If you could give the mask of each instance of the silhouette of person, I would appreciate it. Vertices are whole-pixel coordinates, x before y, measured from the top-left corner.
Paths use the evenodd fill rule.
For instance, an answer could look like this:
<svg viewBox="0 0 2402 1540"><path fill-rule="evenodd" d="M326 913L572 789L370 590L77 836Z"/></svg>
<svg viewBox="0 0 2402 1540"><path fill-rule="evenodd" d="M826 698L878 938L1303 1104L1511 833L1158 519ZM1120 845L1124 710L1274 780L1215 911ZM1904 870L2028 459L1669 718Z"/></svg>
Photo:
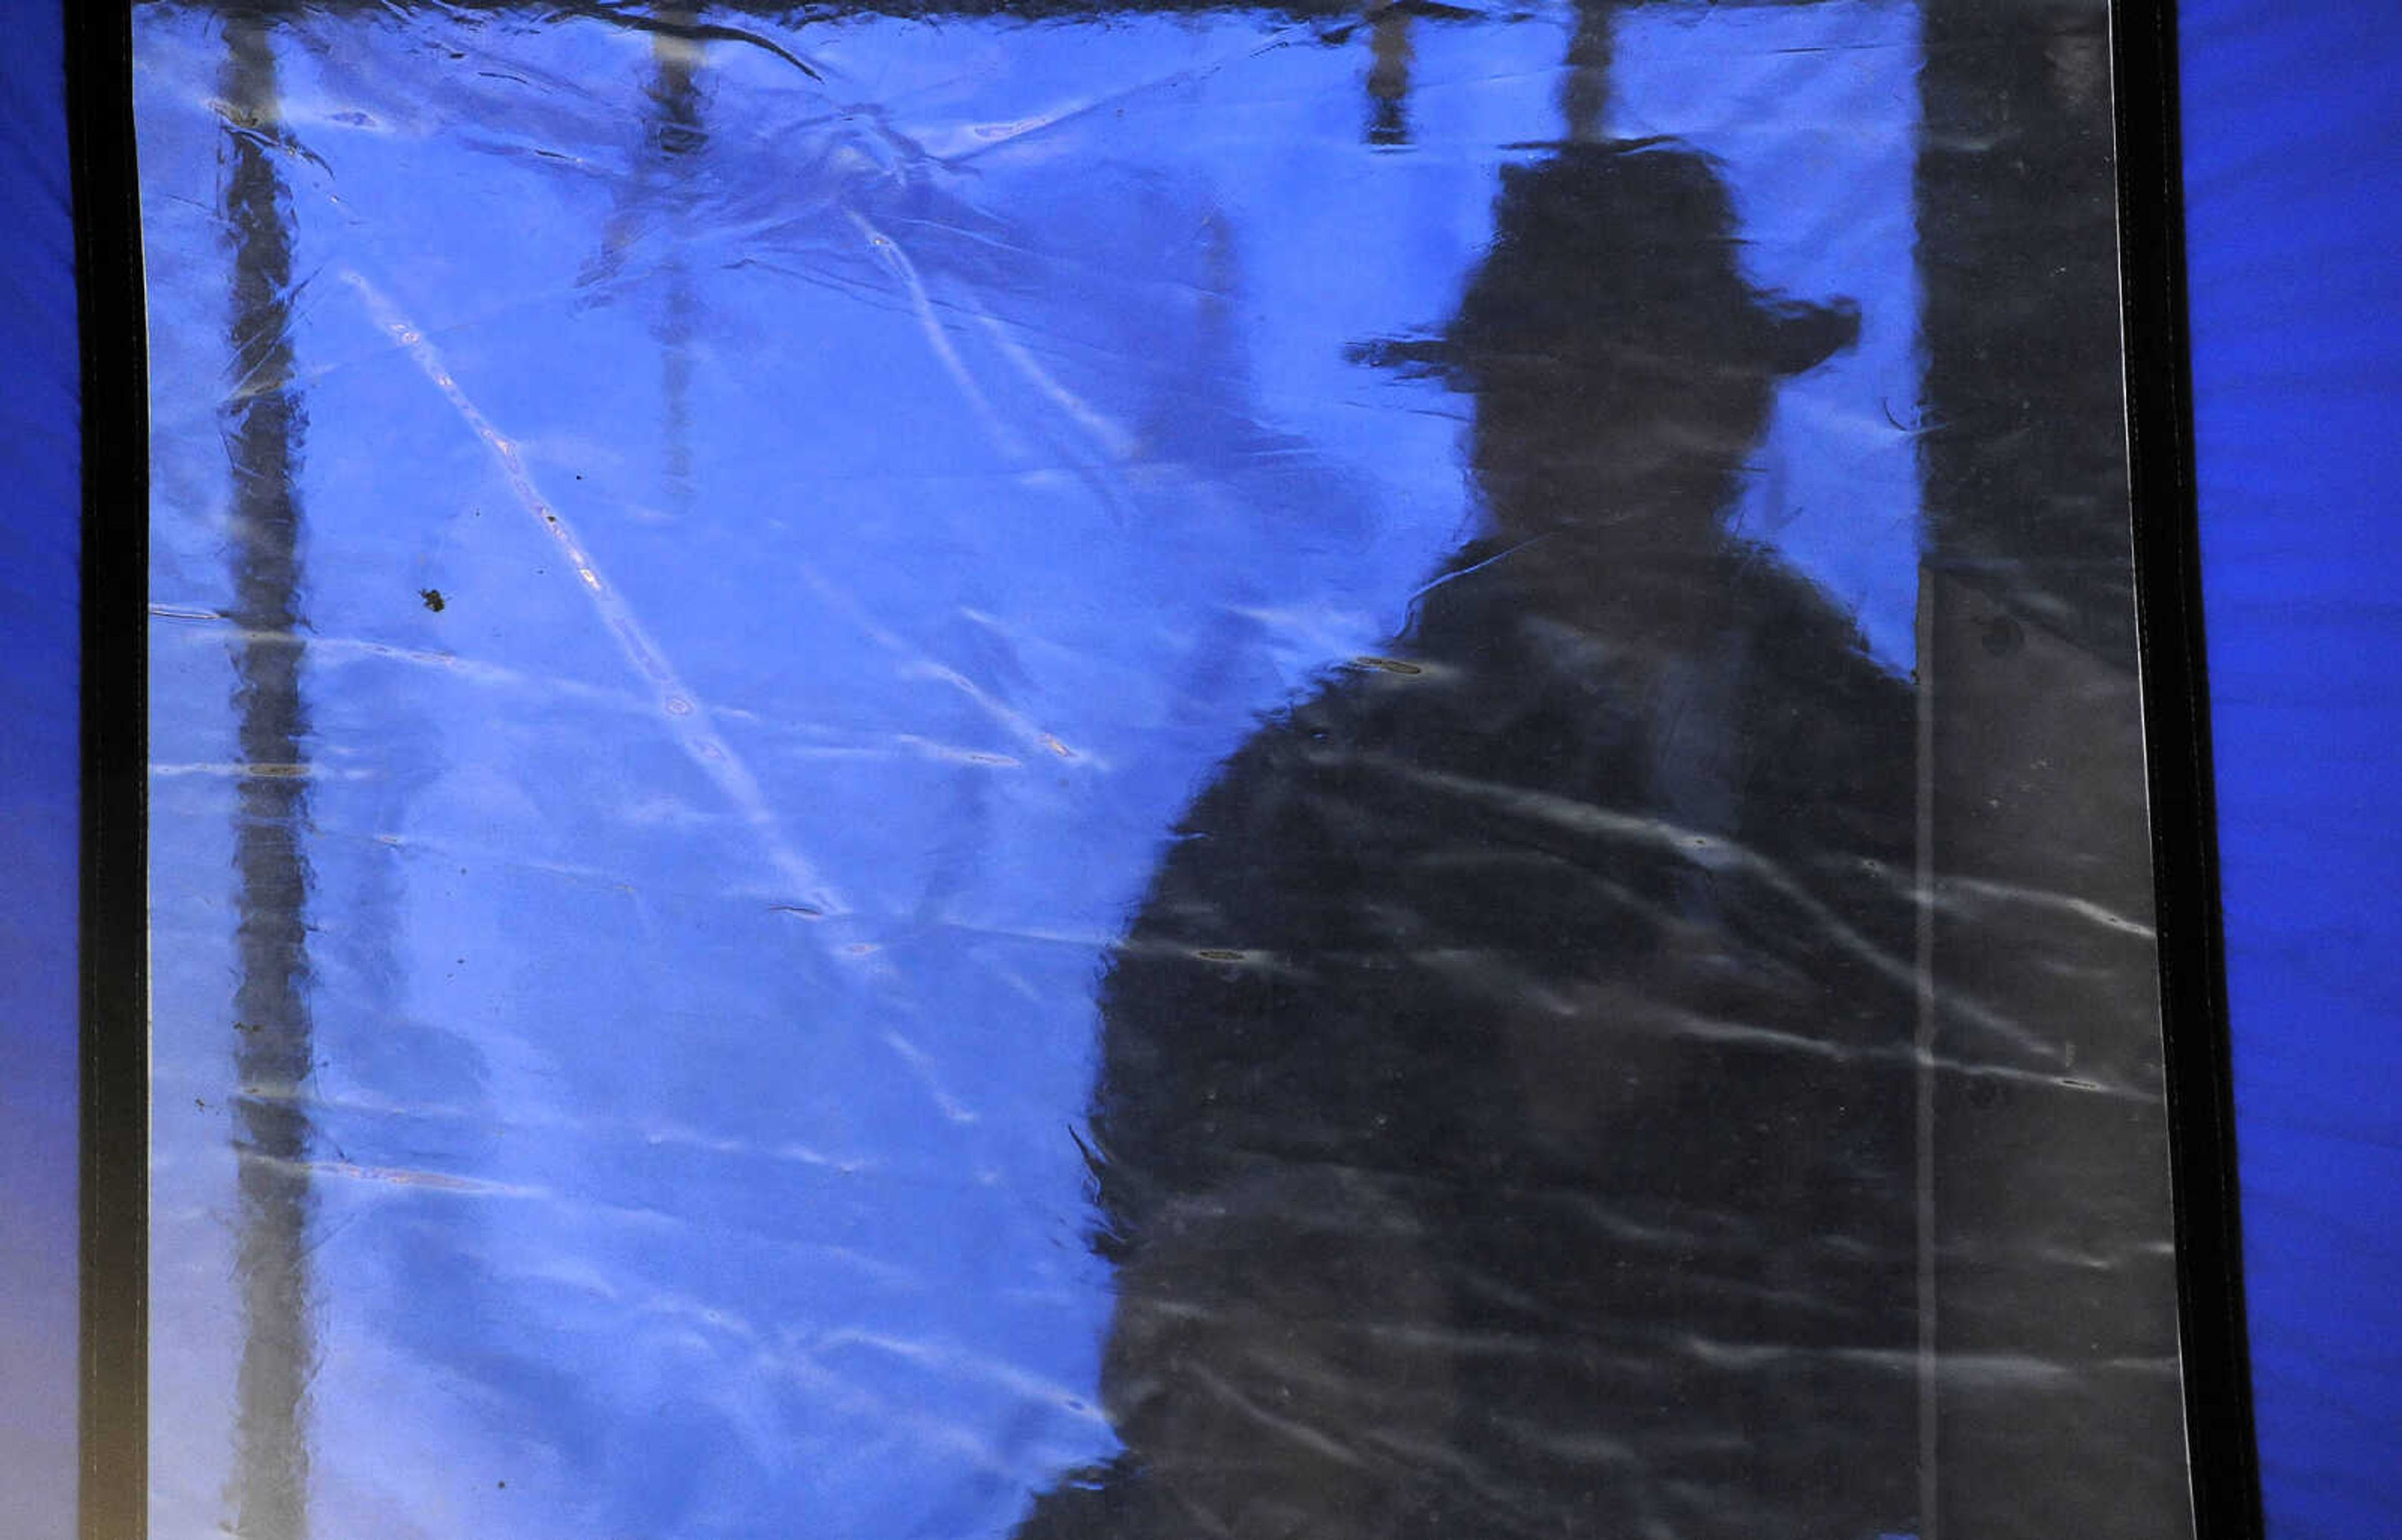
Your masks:
<svg viewBox="0 0 2402 1540"><path fill-rule="evenodd" d="M1042 1495L1020 1533L1030 1540L1708 1536L1857 1540L1912 1528L1915 1484L1910 1050L1913 704L1836 606L1724 521L1781 378L1813 367L1857 335L1853 310L1774 300L1745 282L1726 191L1704 158L1671 143L1583 144L1503 172L1493 243L1443 335L1366 351L1473 393L1470 459L1490 525L1424 589L1403 634L1268 723L1228 761L1184 817L1104 981L1102 1061L1090 1122L1098 1244L1119 1281L1102 1391L1123 1453Z"/></svg>

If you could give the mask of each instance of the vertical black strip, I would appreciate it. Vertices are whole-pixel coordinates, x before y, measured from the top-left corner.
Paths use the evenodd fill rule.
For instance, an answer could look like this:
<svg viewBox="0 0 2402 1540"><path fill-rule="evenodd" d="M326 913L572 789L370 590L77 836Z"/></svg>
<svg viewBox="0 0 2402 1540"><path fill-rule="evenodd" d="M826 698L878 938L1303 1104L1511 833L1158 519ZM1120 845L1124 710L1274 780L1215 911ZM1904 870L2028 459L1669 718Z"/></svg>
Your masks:
<svg viewBox="0 0 2402 1540"><path fill-rule="evenodd" d="M145 614L147 500L146 371L132 89L131 7L120 1L65 0L67 87L80 333L83 524L81 546L80 1105L81 1299L80 1532L85 1540L140 1540L146 1524L147 1104L148 1100Z"/></svg>
<svg viewBox="0 0 2402 1540"><path fill-rule="evenodd" d="M2186 310L2186 282L2174 0L2119 0L2113 24L2123 307L2137 592L2178 1242L2182 1345L2194 1502L2202 1540L2248 1540L2262 1533L2243 1298L2231 1065L2219 897Z"/></svg>

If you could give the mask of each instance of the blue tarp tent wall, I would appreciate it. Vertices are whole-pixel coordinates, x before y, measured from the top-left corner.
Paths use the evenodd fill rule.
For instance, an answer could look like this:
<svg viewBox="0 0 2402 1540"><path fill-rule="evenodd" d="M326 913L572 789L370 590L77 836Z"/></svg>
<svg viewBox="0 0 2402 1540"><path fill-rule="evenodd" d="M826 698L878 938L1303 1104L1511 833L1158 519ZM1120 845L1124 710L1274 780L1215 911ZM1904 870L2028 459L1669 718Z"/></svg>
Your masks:
<svg viewBox="0 0 2402 1540"><path fill-rule="evenodd" d="M0 200L12 239L0 275L0 364L8 381L0 436L0 859L9 873L0 910L0 1474L12 1530L35 1537L74 1533L76 1456L76 887L78 742L78 535L81 515L75 246L71 207L64 32L60 7L37 4L13 7L10 43L0 69Z"/></svg>
<svg viewBox="0 0 2402 1540"><path fill-rule="evenodd" d="M2345 1L2188 0L2179 7L2195 435L2255 1408L2269 1533L2298 1538L2394 1533L2402 1521L2402 9Z"/></svg>
<svg viewBox="0 0 2402 1540"><path fill-rule="evenodd" d="M2282 1537L2358 1537L2402 1527L2402 1126L2390 1088L2402 1080L2402 940L2393 900L2402 790L2393 746L2402 739L2402 612L2394 597L2402 543L2394 476L2402 407L2402 112L2388 83L2402 62L2402 15L2377 4L2186 0L2179 21L2193 405L2255 1411L2268 1533ZM98 1352L121 1350L145 1282L117 1275L139 1251L90 1251L77 1211L79 1024L125 1008L123 929L77 928L78 900L121 914L142 885L108 859L140 844L111 822L93 848L95 781L138 736L141 571L82 533L124 527L123 475L141 455L125 399L122 283L132 273L125 57L104 24L72 44L59 7L21 5L0 71L0 199L14 234L0 283L0 359L10 373L0 453L0 853L11 884L0 907L0 1479L10 1534L53 1540L76 1533L77 1471L117 1430L76 1425L81 1387L109 1369L76 1353L79 1297L101 1313ZM119 1035L84 1066L121 1088L139 1062ZM124 1190L121 1145L86 1172L87 1202ZM102 1495L84 1510L86 1536L129 1533ZM133 641L87 656L77 638L112 631ZM87 581L131 612L86 613ZM139 799L114 782L97 793L118 815ZM85 293L76 289L76 203L82 198ZM70 135L71 94L86 131Z"/></svg>

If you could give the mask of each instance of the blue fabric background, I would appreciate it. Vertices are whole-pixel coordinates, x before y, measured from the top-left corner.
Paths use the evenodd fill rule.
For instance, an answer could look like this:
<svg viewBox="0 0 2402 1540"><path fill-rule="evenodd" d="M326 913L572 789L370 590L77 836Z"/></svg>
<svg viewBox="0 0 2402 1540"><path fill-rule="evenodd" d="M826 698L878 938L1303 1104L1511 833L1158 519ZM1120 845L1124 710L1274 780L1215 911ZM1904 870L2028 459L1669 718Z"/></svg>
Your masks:
<svg viewBox="0 0 2402 1540"><path fill-rule="evenodd" d="M2395 301L2402 267L2401 7L2358 0L2190 0L2180 9L2198 458L2255 1382L2269 1529L2275 1540L2394 1533L2402 1517L2402 1122L2393 1088L2402 1081L2402 935L2394 901L2402 732L2402 604L2394 592L2402 543L2395 484L2402 345Z"/></svg>
<svg viewBox="0 0 2402 1540"><path fill-rule="evenodd" d="M0 1494L1 1528L26 1540L66 1540L74 1529L76 1380L76 953L79 463L77 438L78 367L61 8L40 4L13 7L0 69L0 226L10 233L0 272Z"/></svg>

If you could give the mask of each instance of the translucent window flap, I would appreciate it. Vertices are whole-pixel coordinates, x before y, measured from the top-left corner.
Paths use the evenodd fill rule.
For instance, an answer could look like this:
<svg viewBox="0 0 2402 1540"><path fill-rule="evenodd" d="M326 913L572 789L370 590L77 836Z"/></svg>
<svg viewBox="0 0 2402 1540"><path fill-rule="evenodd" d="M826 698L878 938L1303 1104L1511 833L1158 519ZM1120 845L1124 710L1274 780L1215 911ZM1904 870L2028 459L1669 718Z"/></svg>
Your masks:
<svg viewBox="0 0 2402 1540"><path fill-rule="evenodd" d="M159 1535L699 1537L2170 1536L2190 1534L2130 544L2105 10L1900 0L1470 7L440 6L149 4L135 14L152 367L153 1529Z"/></svg>

